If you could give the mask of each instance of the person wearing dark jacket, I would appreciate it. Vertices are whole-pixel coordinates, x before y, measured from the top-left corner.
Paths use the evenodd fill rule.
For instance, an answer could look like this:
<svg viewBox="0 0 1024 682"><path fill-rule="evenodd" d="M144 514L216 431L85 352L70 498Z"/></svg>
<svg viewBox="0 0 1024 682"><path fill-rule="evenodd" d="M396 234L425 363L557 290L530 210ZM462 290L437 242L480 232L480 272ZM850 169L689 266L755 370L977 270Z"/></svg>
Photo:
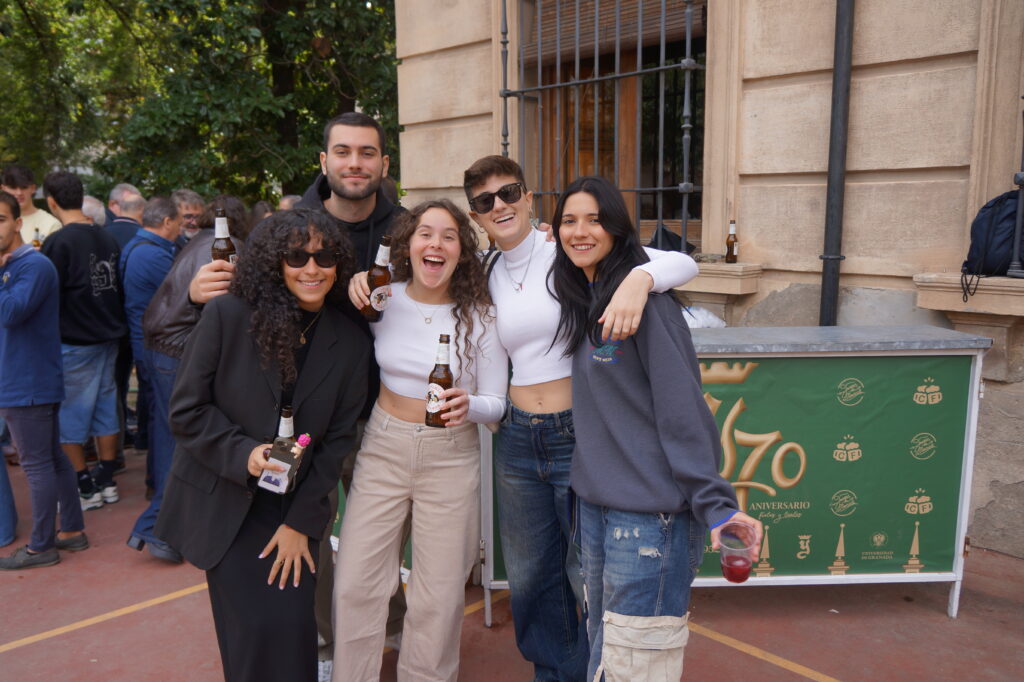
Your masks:
<svg viewBox="0 0 1024 682"><path fill-rule="evenodd" d="M188 340L171 400L170 419L176 442L172 471L155 531L157 536L180 551L188 561L205 571L226 681L317 679L316 623L314 613L314 573L330 571L330 565L316 564L319 540L333 515L327 496L336 488L342 460L354 440L356 419L365 397L365 377L370 343L352 323L325 302L328 291L344 292L354 259L347 238L322 212L295 210L275 214L258 225L239 261L229 294L211 301ZM284 471L267 458L282 408L292 406L296 435L308 433L313 442L300 457L291 487L281 494L256 485L263 471Z"/></svg>
<svg viewBox="0 0 1024 682"><path fill-rule="evenodd" d="M364 271L371 267L382 237L390 232L394 219L406 211L388 199L385 182L389 164L385 134L379 123L363 113L349 112L331 119L323 129L323 150L320 154L321 173L305 192L297 207L323 211L348 235L354 246L357 270ZM200 267L189 287L189 300L201 305L228 291L235 269L234 265L220 260ZM318 576L317 595L318 630L326 646L334 640L330 622L330 609L334 574L329 571ZM368 418L379 392L379 369L373 357L371 348L371 363L368 375L367 398L361 409L361 424ZM388 636L395 636L400 630L405 611L404 593L400 587L392 600L388 624ZM369 325L346 297L338 300L329 297L329 305L336 306L371 339ZM343 481L348 487L355 456L360 444L356 442L345 463ZM330 545L326 536L321 544L322 560L330 558Z"/></svg>

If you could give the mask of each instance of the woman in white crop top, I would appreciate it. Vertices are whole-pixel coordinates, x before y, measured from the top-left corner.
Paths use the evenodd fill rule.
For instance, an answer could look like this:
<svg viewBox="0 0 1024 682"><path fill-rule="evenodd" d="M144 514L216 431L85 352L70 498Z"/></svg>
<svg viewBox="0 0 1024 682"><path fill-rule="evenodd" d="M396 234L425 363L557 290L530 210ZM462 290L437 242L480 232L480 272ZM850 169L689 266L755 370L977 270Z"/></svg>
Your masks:
<svg viewBox="0 0 1024 682"><path fill-rule="evenodd" d="M509 399L494 460L501 540L511 589L511 606L520 653L535 666L535 680L583 680L586 676L588 649L585 624L577 618L577 602L582 600L582 580L577 552L571 551L572 497L569 487L570 466L575 443L572 416L571 357L565 356L565 340L556 339L560 309L548 280L557 246L529 223L532 201L520 166L506 157L490 156L478 160L465 172L464 185L473 218L503 251L489 277L490 292L497 310L499 337L513 364ZM602 317L605 335L616 341L636 332L650 291L661 292L683 284L697 274L697 264L686 254L648 250L651 262L638 266L623 280Z"/></svg>
<svg viewBox="0 0 1024 682"><path fill-rule="evenodd" d="M333 682L376 679L380 672L389 597L395 592L403 523L411 511L413 554L402 645L398 660L399 679L458 679L459 645L464 605L464 587L478 552L480 483L478 423L498 422L504 412L508 362L498 338L483 267L476 255L476 236L466 215L447 199L422 203L395 221L392 252L393 280L392 297L381 321L370 325L375 338L375 353L381 369L381 391L367 424L343 518L335 577L335 632ZM449 334L454 387L443 392L446 428L425 427L427 378L435 363L439 334Z"/></svg>

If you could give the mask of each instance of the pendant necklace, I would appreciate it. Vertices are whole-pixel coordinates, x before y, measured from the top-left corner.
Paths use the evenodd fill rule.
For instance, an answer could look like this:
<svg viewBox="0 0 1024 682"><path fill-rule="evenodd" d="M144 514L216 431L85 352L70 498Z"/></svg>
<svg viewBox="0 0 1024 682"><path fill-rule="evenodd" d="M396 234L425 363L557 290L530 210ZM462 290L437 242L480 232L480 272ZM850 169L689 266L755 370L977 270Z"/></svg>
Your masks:
<svg viewBox="0 0 1024 682"><path fill-rule="evenodd" d="M322 313L323 307L321 307L311 321L301 333L299 341L300 345L304 345L308 342L305 335L310 329L317 321Z"/></svg>
<svg viewBox="0 0 1024 682"><path fill-rule="evenodd" d="M531 265L534 248L534 242L535 236L531 229L530 251L526 266L521 280L517 281L513 278L509 269L507 259L506 260L505 267L506 273L512 285L513 289L516 293L521 293Z"/></svg>
<svg viewBox="0 0 1024 682"><path fill-rule="evenodd" d="M424 314L422 309L416 301L409 297L409 299L417 310L423 319L426 324L431 324L434 316L437 312L440 307L443 307L443 304L438 306L432 306L429 314Z"/></svg>

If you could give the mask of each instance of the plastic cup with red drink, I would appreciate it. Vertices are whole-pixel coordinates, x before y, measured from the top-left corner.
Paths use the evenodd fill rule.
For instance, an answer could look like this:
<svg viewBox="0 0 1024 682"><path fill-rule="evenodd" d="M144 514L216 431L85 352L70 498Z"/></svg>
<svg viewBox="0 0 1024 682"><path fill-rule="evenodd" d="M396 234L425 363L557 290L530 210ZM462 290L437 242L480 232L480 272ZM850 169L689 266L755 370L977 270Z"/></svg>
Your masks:
<svg viewBox="0 0 1024 682"><path fill-rule="evenodd" d="M738 522L730 522L723 526L719 536L721 568L723 576L730 582L739 583L745 582L749 576L756 548L756 530L752 526Z"/></svg>

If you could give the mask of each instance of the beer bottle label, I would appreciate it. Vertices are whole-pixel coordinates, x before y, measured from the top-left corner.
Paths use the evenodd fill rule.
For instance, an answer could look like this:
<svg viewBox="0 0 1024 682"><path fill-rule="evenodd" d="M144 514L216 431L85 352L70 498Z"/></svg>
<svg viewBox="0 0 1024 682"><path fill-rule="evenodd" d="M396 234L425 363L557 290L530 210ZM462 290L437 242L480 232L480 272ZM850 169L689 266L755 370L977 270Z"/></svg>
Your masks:
<svg viewBox="0 0 1024 682"><path fill-rule="evenodd" d="M426 403L426 409L428 413L435 413L439 412L441 408L441 404L443 400L441 396L445 389L438 384L434 383L430 383L428 387Z"/></svg>
<svg viewBox="0 0 1024 682"><path fill-rule="evenodd" d="M229 238L229 230L227 217L217 216L215 219L215 239L224 239Z"/></svg>
<svg viewBox="0 0 1024 682"><path fill-rule="evenodd" d="M738 257L739 246L739 242L735 242L732 247L733 255L737 257Z"/></svg>
<svg viewBox="0 0 1024 682"><path fill-rule="evenodd" d="M391 247L382 245L379 246L375 262L376 265L384 267L388 267L390 262L390 253Z"/></svg>
<svg viewBox="0 0 1024 682"><path fill-rule="evenodd" d="M384 311L388 306L390 285L385 285L376 288L372 291L369 298L371 307L375 310L380 311Z"/></svg>

